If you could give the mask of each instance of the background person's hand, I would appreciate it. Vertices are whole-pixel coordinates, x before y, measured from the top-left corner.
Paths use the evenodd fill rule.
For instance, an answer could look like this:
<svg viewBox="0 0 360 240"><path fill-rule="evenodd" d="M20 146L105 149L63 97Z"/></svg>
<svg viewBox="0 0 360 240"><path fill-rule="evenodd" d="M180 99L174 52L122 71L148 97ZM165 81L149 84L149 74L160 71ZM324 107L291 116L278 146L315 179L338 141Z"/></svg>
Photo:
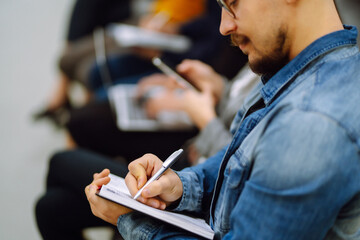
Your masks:
<svg viewBox="0 0 360 240"><path fill-rule="evenodd" d="M179 94L179 89L183 87L175 81L177 80L164 74L157 73L151 75L147 77L142 78L138 84L137 83L136 97L143 105L148 117L155 118L162 111L177 111L181 110L182 104L181 102L182 100Z"/></svg>
<svg viewBox="0 0 360 240"><path fill-rule="evenodd" d="M169 17L167 14L163 13L159 13L157 14L149 14L142 17L139 21L138 26L146 30L163 33L172 34L177 34L179 30L180 26L180 24L171 22L169 22ZM160 50L153 48L138 47L134 47L133 49L134 53L141 57L145 59L152 59L153 57L160 56L162 52Z"/></svg>
<svg viewBox="0 0 360 240"><path fill-rule="evenodd" d="M224 84L221 76L219 75L208 65L196 60L184 60L177 68L195 85L202 91L200 92L194 91L190 89L185 89L176 82L176 80L163 74L154 74L148 77L143 78L139 83L137 89L137 99L145 98L144 105L148 117L155 118L162 111L183 111L187 113L196 126L200 129L204 128L210 121L216 117L215 107L217 102L222 95ZM161 91L156 91L160 88L161 86Z"/></svg>
<svg viewBox="0 0 360 240"><path fill-rule="evenodd" d="M181 25L180 23L176 23L169 21L169 17L167 14L163 13L159 13L155 14L149 14L144 16L140 18L138 25L138 26L147 30L165 33L170 34L177 34L179 31Z"/></svg>
<svg viewBox="0 0 360 240"><path fill-rule="evenodd" d="M217 73L208 65L198 60L193 60L187 59L181 62L177 67L176 70L182 75L190 82L194 85L202 92L209 92L213 95L215 100L215 104L221 99L224 87L224 82L222 76Z"/></svg>
<svg viewBox="0 0 360 240"><path fill-rule="evenodd" d="M180 102L181 104L181 109L186 112L196 126L200 129L205 128L210 121L217 117L215 109L215 101L214 97L212 93L207 91L205 92L199 92L188 90L183 92Z"/></svg>
<svg viewBox="0 0 360 240"><path fill-rule="evenodd" d="M176 90L165 90L164 88L164 90L151 97L148 98L144 104L145 109L146 113L149 118L156 118L161 112L166 111L170 112L173 111L178 111L183 110L183 104L181 94L177 93Z"/></svg>
<svg viewBox="0 0 360 240"><path fill-rule="evenodd" d="M143 77L138 83L136 89L136 94L137 98L141 98L142 97L150 90L155 87L159 86L168 89L173 89L171 90L178 88L179 86L176 81L173 78L161 73L157 73L150 75L151 76Z"/></svg>
<svg viewBox="0 0 360 240"><path fill-rule="evenodd" d="M102 198L96 195L96 191L104 185L110 182L110 177L108 176L110 172L108 169L104 169L101 173L95 173L93 182L87 186L86 185L85 192L88 200L93 214L107 222L116 226L118 217L121 215L131 212L132 210Z"/></svg>
<svg viewBox="0 0 360 240"><path fill-rule="evenodd" d="M169 205L182 197L183 189L182 183L179 177L175 172L169 169L158 179L150 184L142 191L141 196L137 199L143 203L158 209L165 209ZM161 167L163 162L159 158L152 154L146 154L138 159L130 163L128 167L129 171L125 179L126 184L132 196L134 196L145 184Z"/></svg>

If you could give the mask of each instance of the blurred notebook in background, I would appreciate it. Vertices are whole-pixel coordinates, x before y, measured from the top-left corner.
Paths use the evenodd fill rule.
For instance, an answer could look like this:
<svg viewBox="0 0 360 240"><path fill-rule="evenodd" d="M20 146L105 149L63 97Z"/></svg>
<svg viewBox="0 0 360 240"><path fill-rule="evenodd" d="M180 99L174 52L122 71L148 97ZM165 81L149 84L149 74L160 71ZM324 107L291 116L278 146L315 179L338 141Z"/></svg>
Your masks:
<svg viewBox="0 0 360 240"><path fill-rule="evenodd" d="M108 35L114 38L117 43L122 47L147 47L162 50L178 53L181 53L186 51L190 48L191 44L191 40L185 36L162 33L148 30L131 25L125 24L111 24L106 30Z"/></svg>
<svg viewBox="0 0 360 240"><path fill-rule="evenodd" d="M115 112L117 125L120 130L129 131L148 131L171 130L177 130L182 129L184 130L194 128L192 121L186 113L181 111L164 111L159 114L156 119L152 119L148 118L143 107L141 106L136 98L136 84L117 84L119 85L112 86L108 88L108 94L110 103Z"/></svg>

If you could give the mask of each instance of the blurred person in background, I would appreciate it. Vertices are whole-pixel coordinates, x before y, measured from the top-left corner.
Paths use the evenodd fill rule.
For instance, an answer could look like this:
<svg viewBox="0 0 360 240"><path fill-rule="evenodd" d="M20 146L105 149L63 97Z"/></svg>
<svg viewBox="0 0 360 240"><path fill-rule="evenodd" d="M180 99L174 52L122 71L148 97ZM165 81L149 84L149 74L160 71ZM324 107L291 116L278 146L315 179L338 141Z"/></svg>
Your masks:
<svg viewBox="0 0 360 240"><path fill-rule="evenodd" d="M34 119L49 118L56 121L55 116L60 114L66 109L70 107L69 96L69 89L72 81L77 80L84 83L84 76L88 70L89 66L94 60L92 35L94 30L99 27L105 28L112 23L125 21L131 17L131 11L130 0L109 0L105 1L99 0L76 0L72 9L67 30L67 34L62 53L59 59L59 77L53 90L46 104L45 108L34 115ZM114 44L111 42L110 48L114 49Z"/></svg>
<svg viewBox="0 0 360 240"><path fill-rule="evenodd" d="M140 78L157 71L150 61L151 57L160 54L175 65L185 58L199 59L213 65L217 71L232 78L239 68L234 65L215 64L213 59L230 52L227 42L218 34L216 22L219 22L219 12L214 3L206 0L188 0L184 1L174 0L155 0L149 7L148 11L137 20L139 27L150 30L173 34L179 34L189 37L192 42L192 47L184 53L159 52L158 50L142 48L123 49L116 44L114 40L107 36L105 37L107 58L106 62L111 80L126 81L130 79L135 82ZM131 14L125 14L129 8L129 2L122 1L114 3L111 9L112 2L102 1L95 1L87 7L83 0L78 0L71 17L68 41L64 53L60 59L60 79L45 109L34 115L35 119L49 118L57 126L62 127L68 118L68 111L71 107L69 99L69 89L73 80L77 80L85 86L86 92L86 102L93 98L92 93L98 88L103 86L104 80L99 69L103 67L95 64L93 33L95 28L101 26L105 27L114 21L124 21ZM239 53L232 56L245 62L246 58ZM119 12L118 19L110 17ZM116 12L113 14L106 15L107 11ZM103 18L97 16L109 16Z"/></svg>
<svg viewBox="0 0 360 240"><path fill-rule="evenodd" d="M108 101L95 101L90 103L82 108L70 111L70 118L66 126L70 136L74 144L71 148L82 148L97 152L112 157L121 156L127 159L133 159L144 153L151 151L164 158L172 152L180 147L188 140L199 134L208 123L216 116L226 116L226 125L221 124L221 130L228 129L232 120L242 101L234 101L233 105L227 105L229 100L235 96L241 99L244 98L256 82L253 77L246 78L236 77L231 82L218 74L209 66L197 60L186 60L177 67L180 73L201 90L199 93L194 93L188 96L182 89L175 87L172 79L163 74L154 74L143 79L138 86L138 91L140 95L147 94L149 88L153 89L157 87L163 87L156 94L148 98L142 105L150 118L155 116L163 111L182 111L186 113L194 123L194 128L182 129L168 129L152 131L121 130L117 125L111 105ZM236 95L236 91L231 94L231 98L229 93L231 86L235 86L234 81L244 84L236 89L241 93ZM203 116L201 113L207 114L206 119L200 119L196 116ZM217 129L216 124L205 129ZM184 101L190 97L194 98L189 103ZM204 139L209 137L206 133ZM193 110L187 107L193 106Z"/></svg>

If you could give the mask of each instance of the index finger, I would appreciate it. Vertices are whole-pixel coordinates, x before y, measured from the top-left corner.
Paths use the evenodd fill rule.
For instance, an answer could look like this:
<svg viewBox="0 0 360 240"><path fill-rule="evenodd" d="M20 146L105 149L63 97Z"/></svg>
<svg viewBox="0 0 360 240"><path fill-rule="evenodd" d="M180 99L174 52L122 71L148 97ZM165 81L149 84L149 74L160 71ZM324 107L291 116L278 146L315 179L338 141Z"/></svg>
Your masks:
<svg viewBox="0 0 360 240"><path fill-rule="evenodd" d="M186 73L192 69L192 66L193 60L186 59L184 60L179 64L176 67L177 72L181 73L182 74L188 74Z"/></svg>
<svg viewBox="0 0 360 240"><path fill-rule="evenodd" d="M93 176L93 178L94 180L108 176L110 174L110 170L108 169L103 169L102 172L98 173L94 173Z"/></svg>
<svg viewBox="0 0 360 240"><path fill-rule="evenodd" d="M129 190L132 195L135 195L138 190L147 182L148 178L149 178L160 169L162 165L162 161L154 155L152 154L145 154L145 155L138 159L130 163L128 167L129 171L125 179L127 186Z"/></svg>

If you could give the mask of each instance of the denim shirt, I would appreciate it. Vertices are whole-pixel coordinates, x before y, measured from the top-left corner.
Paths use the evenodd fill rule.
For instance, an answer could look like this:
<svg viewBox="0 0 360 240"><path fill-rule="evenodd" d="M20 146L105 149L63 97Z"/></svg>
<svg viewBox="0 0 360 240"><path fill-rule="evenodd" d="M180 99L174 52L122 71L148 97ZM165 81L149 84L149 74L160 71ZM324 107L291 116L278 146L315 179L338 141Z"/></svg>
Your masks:
<svg viewBox="0 0 360 240"><path fill-rule="evenodd" d="M348 224L351 219L360 224L360 106L360 54L356 45L357 29L345 25L345 29L327 35L312 43L282 69L273 76L263 76L263 85L258 96L252 99L252 104L262 97L266 107L252 113L245 118L242 109L236 116L232 125L233 140L228 146L202 164L177 172L183 184L183 196L175 211L190 211L201 214L208 214L209 222L215 233L215 238L230 239L333 239L360 239L359 226ZM139 213L131 213L118 218L118 229L125 239L162 239L166 238L185 239L197 239L198 237L168 225L156 221Z"/></svg>

